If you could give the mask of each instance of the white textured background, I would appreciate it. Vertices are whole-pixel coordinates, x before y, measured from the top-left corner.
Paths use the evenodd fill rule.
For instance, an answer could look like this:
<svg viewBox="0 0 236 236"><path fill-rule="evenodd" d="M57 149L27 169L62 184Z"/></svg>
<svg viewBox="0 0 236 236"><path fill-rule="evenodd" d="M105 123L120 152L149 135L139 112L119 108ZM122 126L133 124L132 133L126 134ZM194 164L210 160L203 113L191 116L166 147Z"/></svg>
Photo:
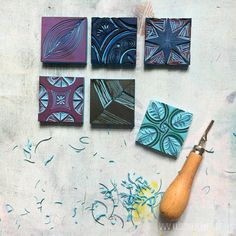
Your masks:
<svg viewBox="0 0 236 236"><path fill-rule="evenodd" d="M135 9L143 3L138 0L50 0L33 1L29 0L0 0L0 171L0 235L148 235L236 235L236 190L235 186L236 174L229 174L225 171L236 171L236 137L232 136L236 129L236 42L235 19L236 5L235 0L194 0L154 0L150 2L155 17L192 17L192 28L191 65L187 71L159 69L143 70L143 36L138 34L138 57L136 70L119 69L113 70L91 68L90 59L90 25L92 16L135 16ZM76 201L83 200L86 191L86 205L90 204L94 199L99 197L99 182L109 183L110 178L119 181L126 178L128 172L134 172L149 180L163 181L163 192L181 167L190 149L199 139L203 131L211 119L215 119L215 124L209 136L208 147L215 150L215 154L206 154L195 180L188 208L173 229L168 231L161 230L161 224L155 219L141 223L136 230L128 223L123 229L109 224L102 226L94 222L89 211L85 211ZM148 103L150 99L156 99L190 111L194 114L193 122L182 153L176 161L166 158L135 145L135 138ZM92 130L89 124L89 92L90 78L136 78L136 127L132 130ZM88 16L88 64L85 68L75 67L43 67L40 61L41 16ZM85 118L83 127L41 127L37 121L38 103L38 75L85 76ZM51 141L40 145L34 158L35 164L25 163L22 149L29 138L35 145L39 140L53 136ZM77 154L67 145L80 146L79 140L80 136L89 136L90 142L83 153ZM35 196L39 199L45 198L42 213L37 209ZM55 156L52 162L46 168L42 162L51 155ZM77 225L72 217L72 208L78 206ZM7 213L5 205L10 204L14 209L11 213ZM106 160L90 157L96 152ZM52 203L62 199L63 205L59 207ZM201 189L207 185L211 187L208 194ZM51 223L47 224L46 214L51 216ZM22 216L25 207L31 214ZM36 189L34 183L41 180ZM116 161L112 164L107 162L111 159ZM12 149L15 145L19 145L13 152ZM126 139L127 146L123 145Z"/></svg>

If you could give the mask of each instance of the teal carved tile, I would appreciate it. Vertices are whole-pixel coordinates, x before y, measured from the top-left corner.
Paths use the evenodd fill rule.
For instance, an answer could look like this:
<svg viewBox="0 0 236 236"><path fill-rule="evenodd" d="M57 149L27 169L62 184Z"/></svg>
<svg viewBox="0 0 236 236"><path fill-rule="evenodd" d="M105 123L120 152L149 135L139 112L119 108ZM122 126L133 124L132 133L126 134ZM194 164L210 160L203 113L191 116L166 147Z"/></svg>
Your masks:
<svg viewBox="0 0 236 236"><path fill-rule="evenodd" d="M187 112L175 107L168 105L164 103L152 100L149 104L141 126L137 136L136 142L142 145L162 153L172 157L177 158L182 149L183 144L187 136L188 130L191 124L192 118L192 113Z"/></svg>

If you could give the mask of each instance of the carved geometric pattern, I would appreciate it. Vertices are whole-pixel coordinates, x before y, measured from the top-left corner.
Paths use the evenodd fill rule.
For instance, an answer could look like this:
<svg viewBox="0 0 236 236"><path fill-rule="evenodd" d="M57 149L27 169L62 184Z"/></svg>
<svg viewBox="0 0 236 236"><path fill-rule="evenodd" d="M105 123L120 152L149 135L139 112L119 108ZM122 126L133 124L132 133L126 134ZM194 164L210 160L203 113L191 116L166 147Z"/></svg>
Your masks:
<svg viewBox="0 0 236 236"><path fill-rule="evenodd" d="M90 123L94 126L106 127L127 128L132 128L134 125L134 117L135 95L135 80L122 80L96 79L92 79L91 82L90 105Z"/></svg>
<svg viewBox="0 0 236 236"><path fill-rule="evenodd" d="M83 120L84 93L84 79L75 77L45 77L41 76L39 80L40 84L39 89L39 111L38 120L41 122L46 122L51 123L55 122L64 123L73 123L82 124Z"/></svg>
<svg viewBox="0 0 236 236"><path fill-rule="evenodd" d="M155 18L146 18L146 23L145 28L146 32L145 37L145 51L144 60L146 65L165 65L163 64L172 65L183 65L188 66L190 63L190 53L191 31L191 19L186 18L176 19L168 19L163 18L159 19Z"/></svg>

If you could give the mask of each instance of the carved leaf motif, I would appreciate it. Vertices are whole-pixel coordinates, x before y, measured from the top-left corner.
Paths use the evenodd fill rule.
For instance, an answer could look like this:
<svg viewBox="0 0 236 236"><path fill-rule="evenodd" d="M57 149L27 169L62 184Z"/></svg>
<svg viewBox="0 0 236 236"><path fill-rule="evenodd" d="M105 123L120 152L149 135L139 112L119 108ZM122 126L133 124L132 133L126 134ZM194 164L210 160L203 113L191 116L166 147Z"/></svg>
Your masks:
<svg viewBox="0 0 236 236"><path fill-rule="evenodd" d="M163 143L163 148L165 152L166 153L172 156L177 156L181 149L182 144L181 143L179 140L172 136L168 136L164 138Z"/></svg>
<svg viewBox="0 0 236 236"><path fill-rule="evenodd" d="M155 128L151 127L142 127L139 132L137 141L142 144L145 145L150 145L156 138L157 140L158 135L157 130Z"/></svg>
<svg viewBox="0 0 236 236"><path fill-rule="evenodd" d="M162 120L165 116L165 108L163 104L159 102L155 102L153 101L149 107L148 109L148 113L151 118L157 121Z"/></svg>
<svg viewBox="0 0 236 236"><path fill-rule="evenodd" d="M181 111L183 112L179 112L175 115L174 116L171 121L173 127L177 129L184 129L189 128L190 125L192 120L192 114L187 112Z"/></svg>

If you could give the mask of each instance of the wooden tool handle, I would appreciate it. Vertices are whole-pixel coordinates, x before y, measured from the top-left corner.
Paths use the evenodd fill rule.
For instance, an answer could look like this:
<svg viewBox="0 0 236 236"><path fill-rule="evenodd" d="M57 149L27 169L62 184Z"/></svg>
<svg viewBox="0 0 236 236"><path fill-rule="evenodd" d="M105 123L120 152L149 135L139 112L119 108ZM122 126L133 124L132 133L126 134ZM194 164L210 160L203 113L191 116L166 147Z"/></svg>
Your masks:
<svg viewBox="0 0 236 236"><path fill-rule="evenodd" d="M192 185L193 180L196 173L201 162L202 158L202 156L193 152L191 152L188 157L184 164L184 165L178 175L171 184L166 191L160 204L160 214L165 218L168 220L173 221L177 220L182 214L186 207L188 202Z"/></svg>

